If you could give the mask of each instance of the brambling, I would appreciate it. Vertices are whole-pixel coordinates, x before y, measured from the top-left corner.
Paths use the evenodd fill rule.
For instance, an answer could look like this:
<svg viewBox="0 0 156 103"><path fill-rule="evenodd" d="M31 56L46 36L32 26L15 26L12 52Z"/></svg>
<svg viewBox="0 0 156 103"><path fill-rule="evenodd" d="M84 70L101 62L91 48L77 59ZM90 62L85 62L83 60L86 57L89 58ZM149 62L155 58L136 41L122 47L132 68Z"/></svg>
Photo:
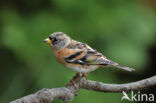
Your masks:
<svg viewBox="0 0 156 103"><path fill-rule="evenodd" d="M126 66L123 66L106 58L103 54L92 48L88 45L84 43L71 39L69 36L62 32L56 32L52 34L46 39L42 41L47 42L45 43L49 43L55 56L58 61L59 62L68 68L73 70L79 73L82 73L84 77L85 76L90 72L91 72L97 69L97 68L104 67L114 67L123 69L129 71L133 71L135 70L131 68Z"/></svg>

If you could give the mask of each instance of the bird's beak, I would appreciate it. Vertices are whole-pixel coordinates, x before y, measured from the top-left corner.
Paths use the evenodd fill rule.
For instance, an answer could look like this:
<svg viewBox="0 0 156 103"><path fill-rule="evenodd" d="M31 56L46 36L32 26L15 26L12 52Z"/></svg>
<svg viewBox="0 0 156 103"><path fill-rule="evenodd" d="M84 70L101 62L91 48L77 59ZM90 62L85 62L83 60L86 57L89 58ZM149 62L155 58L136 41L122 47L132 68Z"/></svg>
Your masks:
<svg viewBox="0 0 156 103"><path fill-rule="evenodd" d="M49 38L45 38L47 39L43 40L43 42L50 44L52 43L50 39Z"/></svg>

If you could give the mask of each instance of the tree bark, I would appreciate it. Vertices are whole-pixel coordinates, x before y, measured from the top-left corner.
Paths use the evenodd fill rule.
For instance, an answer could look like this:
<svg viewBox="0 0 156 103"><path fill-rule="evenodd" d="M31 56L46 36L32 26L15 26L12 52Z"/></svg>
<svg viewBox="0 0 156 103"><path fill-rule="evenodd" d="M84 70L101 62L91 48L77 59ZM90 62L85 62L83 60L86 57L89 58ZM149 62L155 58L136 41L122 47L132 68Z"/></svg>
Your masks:
<svg viewBox="0 0 156 103"><path fill-rule="evenodd" d="M152 86L156 85L156 76L154 76L143 80L142 80L135 82L124 84L108 84L95 81L87 80L85 78L81 78L76 84L76 88L72 85L68 85L65 87L56 88L48 89L44 89L40 90L37 92L33 94L28 95L19 99L15 100L9 103L50 103L55 100L58 99L60 99L66 102L72 101L77 94L78 90L82 88L83 89L91 90L95 91L104 92L119 92L126 91L126 92L139 90L151 87Z"/></svg>

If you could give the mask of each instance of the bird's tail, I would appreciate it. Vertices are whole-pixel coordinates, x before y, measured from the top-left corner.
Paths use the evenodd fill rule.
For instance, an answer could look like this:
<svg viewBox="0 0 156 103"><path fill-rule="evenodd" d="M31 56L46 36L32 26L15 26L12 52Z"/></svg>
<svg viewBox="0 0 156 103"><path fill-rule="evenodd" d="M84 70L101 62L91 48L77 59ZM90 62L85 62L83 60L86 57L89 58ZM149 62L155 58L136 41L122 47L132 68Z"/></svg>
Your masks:
<svg viewBox="0 0 156 103"><path fill-rule="evenodd" d="M125 66L119 64L113 61L107 59L103 59L103 63L104 61L103 66L114 67L122 69L130 72L135 71L135 69Z"/></svg>
<svg viewBox="0 0 156 103"><path fill-rule="evenodd" d="M110 66L119 68L130 72L135 71L135 69L125 66L119 64L110 60L108 61L110 61L109 64Z"/></svg>
<svg viewBox="0 0 156 103"><path fill-rule="evenodd" d="M119 65L114 66L116 67L130 72L135 71L135 69L125 66L121 65L117 64Z"/></svg>

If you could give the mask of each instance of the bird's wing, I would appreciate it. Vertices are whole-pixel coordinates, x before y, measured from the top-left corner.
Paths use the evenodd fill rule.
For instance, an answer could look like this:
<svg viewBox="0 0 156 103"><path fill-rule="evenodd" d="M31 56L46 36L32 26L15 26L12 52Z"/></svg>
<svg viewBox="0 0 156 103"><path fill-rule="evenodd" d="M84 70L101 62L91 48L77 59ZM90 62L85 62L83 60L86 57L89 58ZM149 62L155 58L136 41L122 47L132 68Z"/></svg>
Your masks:
<svg viewBox="0 0 156 103"><path fill-rule="evenodd" d="M84 57L86 53L86 50L85 50L87 46L86 44L72 40L72 42L63 50L65 51L67 55L64 57L64 61L67 63L81 64L80 59Z"/></svg>
<svg viewBox="0 0 156 103"><path fill-rule="evenodd" d="M66 48L69 53L68 52L66 53L71 55L68 55L68 56L64 58L64 61L67 63L77 64L86 65L97 65L101 67L106 66L108 66L120 68L127 71L134 71L134 69L126 66L119 65L119 64L108 59L101 53L100 53L93 49L89 46L86 44L79 42L72 41L74 42L72 43Z"/></svg>
<svg viewBox="0 0 156 103"><path fill-rule="evenodd" d="M89 48L88 50L87 48L87 52L83 59L83 60L85 63L86 64L95 65L99 65L108 66L115 65L115 62L111 62L113 61L107 59L103 54L98 52L95 50L91 48Z"/></svg>
<svg viewBox="0 0 156 103"><path fill-rule="evenodd" d="M67 46L67 49L73 53L67 57L64 58L65 62L70 63L78 64L89 65L110 65L114 63L114 62L111 61L107 59L106 58L105 56L93 49L91 47L86 44L79 42L73 42L71 45Z"/></svg>

